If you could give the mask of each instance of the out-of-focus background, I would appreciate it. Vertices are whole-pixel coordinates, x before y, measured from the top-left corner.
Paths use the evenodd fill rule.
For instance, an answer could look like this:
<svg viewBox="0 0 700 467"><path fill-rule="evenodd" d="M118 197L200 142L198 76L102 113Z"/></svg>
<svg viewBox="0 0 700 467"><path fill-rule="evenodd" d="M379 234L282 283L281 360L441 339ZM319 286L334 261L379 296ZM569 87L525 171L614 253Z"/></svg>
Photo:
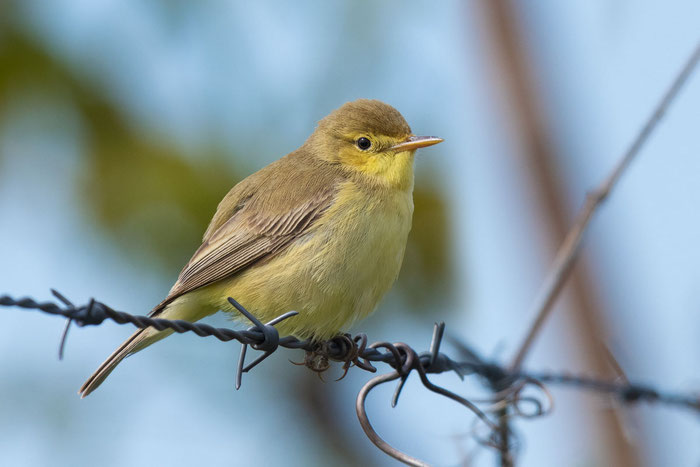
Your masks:
<svg viewBox="0 0 700 467"><path fill-rule="evenodd" d="M361 97L379 98L400 110L418 134L439 134L446 143L418 153L414 224L400 280L374 316L354 327L374 340L402 341L426 350L434 321L446 320L448 333L493 358L512 357L532 317L527 312L559 242L586 194L614 165L698 40L699 2L578 1L298 2L4 0L0 10L0 293L47 299L52 286L81 304L93 296L120 310L143 315L164 296L195 247L218 201L235 182L300 145L319 119L344 102ZM113 324L70 331L64 362L55 358L63 321L37 313L3 309L0 330L0 464L9 466L146 465L395 465L365 438L354 414L354 395L370 375L355 369L341 382L322 382L306 369L288 364L302 353L283 350L245 377L241 391L233 391L238 346L190 335L174 336L126 361L95 394L81 401L75 393L82 382L133 329ZM631 379L685 392L699 387L700 193L700 77L695 76L593 224L576 274L525 366L616 378L606 347ZM519 465L696 465L700 460L700 424L693 414L651 406L622 407L605 397L553 387L556 406L551 417L516 423ZM494 452L475 445L471 413L424 390L412 377L396 410L389 407L390 387L373 392L368 403L374 427L394 446L439 465L493 465ZM467 396L481 395L478 384L447 374L434 380ZM218 315L208 322L232 325Z"/></svg>

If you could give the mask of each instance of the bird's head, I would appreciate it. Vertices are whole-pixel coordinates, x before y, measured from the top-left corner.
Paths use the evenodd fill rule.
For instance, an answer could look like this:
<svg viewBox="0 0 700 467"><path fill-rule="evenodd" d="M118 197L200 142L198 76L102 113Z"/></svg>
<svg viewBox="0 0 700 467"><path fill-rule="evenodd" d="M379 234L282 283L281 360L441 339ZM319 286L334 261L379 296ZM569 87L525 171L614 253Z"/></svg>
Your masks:
<svg viewBox="0 0 700 467"><path fill-rule="evenodd" d="M349 170L356 172L374 184L401 189L409 189L413 182L413 156L416 149L440 143L442 139L430 136L414 136L407 122L399 112L391 106L377 100L360 99L345 104L320 121L316 130L307 142L315 155L329 162L342 165Z"/></svg>

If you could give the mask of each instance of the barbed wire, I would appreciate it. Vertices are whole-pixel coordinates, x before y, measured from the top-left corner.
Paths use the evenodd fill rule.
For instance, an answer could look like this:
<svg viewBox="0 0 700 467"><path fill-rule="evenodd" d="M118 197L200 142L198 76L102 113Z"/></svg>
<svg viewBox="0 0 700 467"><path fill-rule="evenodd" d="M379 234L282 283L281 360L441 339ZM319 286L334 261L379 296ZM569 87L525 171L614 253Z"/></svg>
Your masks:
<svg viewBox="0 0 700 467"><path fill-rule="evenodd" d="M49 301L40 302L28 297L16 299L8 295L0 295L0 306L35 310L67 318L67 324L62 336L59 348L59 359L62 355L69 327L73 323L81 327L99 325L108 320L121 324L131 324L140 328L152 327L158 330L170 329L178 333L191 332L201 337L213 337L223 342L236 341L242 344L236 377L236 388L240 388L242 374L248 372L281 347L304 350L307 356L302 364L319 373L329 368L329 361L343 362L344 375L353 366L374 373L378 369L371 363L384 363L392 367L393 371L373 377L361 388L356 400L356 411L361 425L368 438L384 452L407 465L424 466L428 464L396 449L384 441L371 425L364 405L368 394L379 385L399 380L391 402L395 408L405 383L412 372L416 372L425 388L457 402L475 414L477 419L488 431L486 436L478 436L478 429L474 428L474 437L481 445L512 451L517 440L509 428L505 433L498 420L506 413L508 418L531 418L540 417L550 412L553 406L553 399L545 383L564 385L610 395L625 404L644 402L678 407L700 413L700 394L673 393L659 390L651 386L627 382L619 383L566 373L514 371L506 365L485 360L464 343L455 342L460 359L454 359L440 351L445 329L445 323L435 323L429 351L419 353L406 343L377 342L369 345L366 334L351 335L344 334L323 342L300 340L292 336L280 337L275 325L283 320L293 318L298 312L288 312L267 323L262 323L231 297L227 300L253 324L246 330L218 328L206 324L139 316L116 310L92 298L87 305L77 306L57 291L51 290L60 303ZM482 400L470 400L433 383L427 375L454 371L462 379L468 375L477 375L492 393L492 397ZM263 353L252 362L244 364L248 346ZM534 389L542 393L540 397L525 394L526 389Z"/></svg>

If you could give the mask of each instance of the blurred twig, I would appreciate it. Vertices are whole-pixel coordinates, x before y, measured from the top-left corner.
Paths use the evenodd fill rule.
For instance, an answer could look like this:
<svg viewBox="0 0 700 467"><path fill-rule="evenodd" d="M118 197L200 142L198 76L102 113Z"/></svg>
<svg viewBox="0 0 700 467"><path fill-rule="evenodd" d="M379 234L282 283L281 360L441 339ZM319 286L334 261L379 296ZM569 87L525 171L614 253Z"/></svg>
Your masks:
<svg viewBox="0 0 700 467"><path fill-rule="evenodd" d="M527 35L520 33L521 21L517 2L510 0L490 0L477 3L485 13L489 45L493 45L493 55L499 94L505 95L508 109L521 142L528 166L532 168L533 184L543 210L543 231L549 234L555 246L566 239L556 258L554 271L545 282L534 308L537 316L529 333L514 359L512 369L519 368L568 277L572 276L574 261L579 249L581 239L591 215L610 192L605 193L595 204L577 233L570 233L570 223L565 203L565 191L557 174L555 146L543 103L546 97L538 92L537 82L539 69L534 67L528 56ZM621 370L605 341L606 330L605 313L601 312L603 305L598 299L595 276L590 273L584 262L579 261L579 266L572 279L572 315L586 362L596 374L619 376ZM611 464L623 466L637 466L643 461L625 434L622 417L614 411L598 412L599 426L596 431L608 447L605 451L612 456L608 460ZM649 127L645 129L641 140L632 147L624 162L610 179L612 188L650 134L661 115L659 114ZM563 248L571 248L570 252L562 254Z"/></svg>
<svg viewBox="0 0 700 467"><path fill-rule="evenodd" d="M327 386L318 384L318 378L312 374L298 374L293 383L297 399L301 405L300 409L308 418L310 423L316 427L318 432L327 434L322 443L323 450L327 452L328 460L327 464L340 467L347 466L379 467L383 463L378 463L375 457L370 455L363 440L354 436L354 426L348 423L348 419L344 414L347 410L338 406L343 402L337 399L338 393L326 390Z"/></svg>
<svg viewBox="0 0 700 467"><path fill-rule="evenodd" d="M500 436L500 443L498 447L498 450L500 454L500 462L502 467L512 467L514 464L513 454L510 448L510 420L508 412L508 407L504 407L498 411L498 425Z"/></svg>
<svg viewBox="0 0 700 467"><path fill-rule="evenodd" d="M488 44L492 46L489 63L494 69L498 96L503 96L508 118L512 121L515 139L520 145L518 153L524 158L523 163L528 169L536 205L539 210L540 228L544 238L548 239L548 248L555 249L567 233L570 223L566 203L566 194L557 165L556 144L548 116L546 99L551 96L540 93L537 83L540 79L541 67L537 67L530 57L528 45L528 35L522 32L525 22L522 18L520 4L511 0L488 0L476 3L484 10ZM603 310L604 305L599 299L595 277L582 261L572 281L571 294L571 326L575 329L585 366L602 377L612 378L609 362L616 359L606 352L605 337L607 333ZM614 412L596 412L594 429L608 447L604 451L611 455L607 462L620 466L639 466L639 457L625 436L620 417ZM510 465L512 457L501 451L501 465Z"/></svg>
<svg viewBox="0 0 700 467"><path fill-rule="evenodd" d="M571 271L580 250L581 242L593 216L597 210L608 197L617 184L624 172L639 153L686 82L700 60L700 44L698 44L684 66L675 78L672 84L655 109L631 145L606 179L594 190L588 194L584 205L577 216L573 226L567 235L557 253L552 266L533 305L533 314L535 318L532 323L525 338L512 362L512 367L516 369L520 367L547 317L548 317L554 303Z"/></svg>

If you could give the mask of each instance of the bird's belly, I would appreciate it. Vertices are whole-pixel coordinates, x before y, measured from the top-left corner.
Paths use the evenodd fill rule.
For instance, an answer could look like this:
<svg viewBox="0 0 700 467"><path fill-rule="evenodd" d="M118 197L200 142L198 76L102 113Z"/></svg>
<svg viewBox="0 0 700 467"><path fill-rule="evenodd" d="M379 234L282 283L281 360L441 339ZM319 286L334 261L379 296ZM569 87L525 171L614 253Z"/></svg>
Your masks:
<svg viewBox="0 0 700 467"><path fill-rule="evenodd" d="M357 320L371 313L398 276L411 223L413 204L410 192L392 193L383 198L368 200L359 191L348 189L340 193L338 200L307 234L296 240L278 255L235 276L201 289L208 297L219 297L216 304L223 309L230 310L225 297L232 296L263 321L268 321L285 312L292 310L299 311L298 315L277 326L282 335L291 334L301 338L327 339L333 336Z"/></svg>

